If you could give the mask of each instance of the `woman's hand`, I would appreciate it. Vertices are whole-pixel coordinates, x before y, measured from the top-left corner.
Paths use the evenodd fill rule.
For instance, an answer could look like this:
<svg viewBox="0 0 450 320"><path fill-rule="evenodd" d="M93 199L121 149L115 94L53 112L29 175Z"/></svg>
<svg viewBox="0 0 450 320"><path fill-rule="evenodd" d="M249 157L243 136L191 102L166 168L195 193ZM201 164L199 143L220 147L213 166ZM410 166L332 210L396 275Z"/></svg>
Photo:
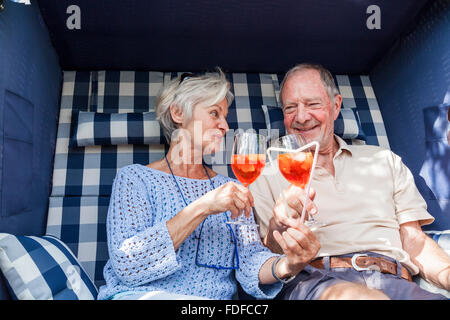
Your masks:
<svg viewBox="0 0 450 320"><path fill-rule="evenodd" d="M231 218L235 219L244 211L245 216L249 217L251 213L251 207L254 206L254 200L250 191L245 187L234 182L229 182L207 193L195 201L199 205L205 208L205 213L208 215L221 213L229 210L231 213Z"/></svg>
<svg viewBox="0 0 450 320"><path fill-rule="evenodd" d="M166 223L169 233L171 237L176 251L183 242L208 215L221 213L229 210L231 213L231 218L235 219L244 211L246 216L249 217L251 213L251 208L254 204L253 197L248 189L234 182L229 182L211 191L194 201Z"/></svg>

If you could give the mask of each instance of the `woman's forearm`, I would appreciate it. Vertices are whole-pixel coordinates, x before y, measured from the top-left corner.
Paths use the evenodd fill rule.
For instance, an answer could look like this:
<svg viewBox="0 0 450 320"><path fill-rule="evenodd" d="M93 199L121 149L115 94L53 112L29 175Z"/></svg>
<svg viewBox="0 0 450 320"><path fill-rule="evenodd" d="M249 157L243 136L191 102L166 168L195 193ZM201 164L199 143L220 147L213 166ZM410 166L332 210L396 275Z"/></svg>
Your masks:
<svg viewBox="0 0 450 320"><path fill-rule="evenodd" d="M181 245L192 233L197 227L207 216L207 210L202 204L197 202L193 202L182 210L176 216L166 222L168 231L172 239L173 245L176 251Z"/></svg>

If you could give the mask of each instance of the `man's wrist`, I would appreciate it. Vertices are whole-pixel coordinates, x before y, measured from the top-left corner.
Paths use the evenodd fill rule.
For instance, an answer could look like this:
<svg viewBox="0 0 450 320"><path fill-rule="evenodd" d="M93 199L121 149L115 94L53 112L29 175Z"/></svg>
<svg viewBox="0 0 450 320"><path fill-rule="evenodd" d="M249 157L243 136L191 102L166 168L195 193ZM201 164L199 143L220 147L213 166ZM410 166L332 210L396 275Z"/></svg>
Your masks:
<svg viewBox="0 0 450 320"><path fill-rule="evenodd" d="M306 267L306 264L302 264L296 267L295 270L289 265L288 260L286 256L279 260L281 261L279 262L280 266L280 276L288 278L289 277L295 276Z"/></svg>
<svg viewBox="0 0 450 320"><path fill-rule="evenodd" d="M275 279L281 282L286 283L287 283L294 279L297 273L291 271L288 265L287 256L283 255L278 257L274 260L272 267L272 273Z"/></svg>

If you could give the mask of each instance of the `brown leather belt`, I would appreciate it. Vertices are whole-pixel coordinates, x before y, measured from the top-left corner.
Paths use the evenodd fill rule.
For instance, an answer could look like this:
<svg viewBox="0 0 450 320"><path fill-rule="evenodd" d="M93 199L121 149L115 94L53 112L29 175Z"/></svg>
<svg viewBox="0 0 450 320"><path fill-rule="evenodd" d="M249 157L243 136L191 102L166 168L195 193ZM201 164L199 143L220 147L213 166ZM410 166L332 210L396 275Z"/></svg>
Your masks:
<svg viewBox="0 0 450 320"><path fill-rule="evenodd" d="M397 264L381 257L372 257L362 254L356 254L352 257L330 257L330 268L352 268L358 271L369 270L375 270L383 273L387 273L397 275ZM324 262L323 258L318 258L310 262L310 265L316 268L320 269L324 269ZM406 268L402 266L401 269L401 277L409 281L412 281L411 275Z"/></svg>

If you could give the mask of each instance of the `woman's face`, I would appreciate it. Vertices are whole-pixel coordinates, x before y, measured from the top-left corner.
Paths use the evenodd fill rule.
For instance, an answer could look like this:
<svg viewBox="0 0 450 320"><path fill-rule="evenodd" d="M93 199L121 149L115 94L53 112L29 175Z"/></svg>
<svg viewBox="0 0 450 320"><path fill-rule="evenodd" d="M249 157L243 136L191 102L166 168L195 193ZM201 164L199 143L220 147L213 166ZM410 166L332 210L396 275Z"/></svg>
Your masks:
<svg viewBox="0 0 450 320"><path fill-rule="evenodd" d="M192 117L182 128L188 131L191 138L191 142L194 146L194 150L199 150L201 147L202 154L212 154L220 149L220 147L222 140L229 128L226 118L228 114L228 104L225 97L223 100L213 105L208 106L202 105L194 105Z"/></svg>

